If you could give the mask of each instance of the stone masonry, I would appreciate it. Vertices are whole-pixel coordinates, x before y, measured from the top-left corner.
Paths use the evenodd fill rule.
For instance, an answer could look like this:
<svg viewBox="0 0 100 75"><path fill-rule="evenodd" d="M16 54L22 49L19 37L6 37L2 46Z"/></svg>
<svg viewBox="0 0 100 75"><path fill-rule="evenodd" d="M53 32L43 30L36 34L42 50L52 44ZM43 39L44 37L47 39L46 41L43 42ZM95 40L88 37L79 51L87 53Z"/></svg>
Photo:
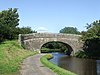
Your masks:
<svg viewBox="0 0 100 75"><path fill-rule="evenodd" d="M33 33L31 34L20 34L19 37L19 41L21 45L22 46L26 49L28 50L35 51L36 51L36 50L40 52L41 48L45 43L49 42L56 41L64 43L68 46L68 48L72 49L72 53L74 53L81 49L82 45L82 42L80 40L81 35L69 34L55 33L57 34L53 33Z"/></svg>

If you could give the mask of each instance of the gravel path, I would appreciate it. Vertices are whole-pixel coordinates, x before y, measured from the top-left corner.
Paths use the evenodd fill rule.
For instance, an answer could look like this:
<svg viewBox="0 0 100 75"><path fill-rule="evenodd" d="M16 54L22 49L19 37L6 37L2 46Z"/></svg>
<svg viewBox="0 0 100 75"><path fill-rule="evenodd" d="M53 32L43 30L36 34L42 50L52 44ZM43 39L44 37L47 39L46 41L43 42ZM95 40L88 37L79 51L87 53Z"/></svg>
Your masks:
<svg viewBox="0 0 100 75"><path fill-rule="evenodd" d="M51 72L53 71L43 65L40 61L40 58L45 54L36 54L38 55L31 56L25 59L22 64L21 69L20 71L21 75L58 75L56 74L53 72Z"/></svg>

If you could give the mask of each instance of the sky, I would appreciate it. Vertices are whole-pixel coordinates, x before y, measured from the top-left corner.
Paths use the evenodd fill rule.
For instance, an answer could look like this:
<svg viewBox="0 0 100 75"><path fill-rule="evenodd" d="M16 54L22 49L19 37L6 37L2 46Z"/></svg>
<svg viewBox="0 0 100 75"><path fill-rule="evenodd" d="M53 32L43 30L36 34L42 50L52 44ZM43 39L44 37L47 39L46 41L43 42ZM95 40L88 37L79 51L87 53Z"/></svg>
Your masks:
<svg viewBox="0 0 100 75"><path fill-rule="evenodd" d="M22 26L27 27L27 26L31 27L33 30L40 31L44 31L54 33L59 33L60 30L65 27L76 27L79 31L83 31L86 30L86 27L85 27L88 22L89 24L96 20L100 20L100 0L0 0L0 11L5 10L7 10L9 8L18 8L19 18L20 19L19 23L19 27L24 27Z"/></svg>

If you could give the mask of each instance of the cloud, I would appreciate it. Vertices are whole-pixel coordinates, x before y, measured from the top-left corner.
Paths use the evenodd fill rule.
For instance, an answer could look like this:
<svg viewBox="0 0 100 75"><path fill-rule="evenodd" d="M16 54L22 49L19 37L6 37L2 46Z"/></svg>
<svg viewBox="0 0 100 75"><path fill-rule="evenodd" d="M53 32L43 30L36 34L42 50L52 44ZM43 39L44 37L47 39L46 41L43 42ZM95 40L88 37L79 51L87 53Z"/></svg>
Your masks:
<svg viewBox="0 0 100 75"><path fill-rule="evenodd" d="M47 32L49 30L47 28L43 27L38 27L37 30L37 32Z"/></svg>

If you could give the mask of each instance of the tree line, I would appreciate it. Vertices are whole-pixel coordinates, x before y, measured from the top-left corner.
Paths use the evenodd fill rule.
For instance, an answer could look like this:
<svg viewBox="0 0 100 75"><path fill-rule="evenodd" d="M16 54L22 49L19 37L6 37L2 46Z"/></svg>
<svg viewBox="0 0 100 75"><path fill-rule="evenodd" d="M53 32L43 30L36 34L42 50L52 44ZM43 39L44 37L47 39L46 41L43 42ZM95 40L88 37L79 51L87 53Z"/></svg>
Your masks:
<svg viewBox="0 0 100 75"><path fill-rule="evenodd" d="M18 27L19 23L19 19L20 21L19 16L19 15L17 11L17 8L12 9L12 8L7 9L9 10L4 10L0 12L0 42L6 40L8 40L17 39L19 34L26 34L35 32L37 31L34 31L30 28L32 27L21 27L23 28Z"/></svg>

